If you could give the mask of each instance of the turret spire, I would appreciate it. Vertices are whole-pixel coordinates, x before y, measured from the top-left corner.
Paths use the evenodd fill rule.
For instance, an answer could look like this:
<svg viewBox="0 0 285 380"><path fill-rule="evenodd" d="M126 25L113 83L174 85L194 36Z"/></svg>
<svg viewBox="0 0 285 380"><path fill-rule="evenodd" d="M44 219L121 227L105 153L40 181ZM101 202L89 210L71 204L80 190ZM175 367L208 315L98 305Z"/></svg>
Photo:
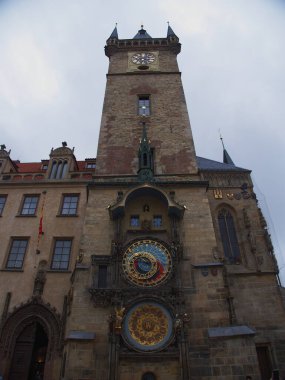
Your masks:
<svg viewBox="0 0 285 380"><path fill-rule="evenodd" d="M230 156L225 148L222 135L221 134L220 132L220 138L223 148L223 163L228 164L235 165Z"/></svg>
<svg viewBox="0 0 285 380"><path fill-rule="evenodd" d="M171 37L175 37L178 38L176 34L174 32L172 28L170 27L169 22L168 20L167 24L168 22L167 37L167 38Z"/></svg>
<svg viewBox="0 0 285 380"><path fill-rule="evenodd" d="M117 22L115 25L115 27L109 38L110 39L114 39L114 38L118 39Z"/></svg>

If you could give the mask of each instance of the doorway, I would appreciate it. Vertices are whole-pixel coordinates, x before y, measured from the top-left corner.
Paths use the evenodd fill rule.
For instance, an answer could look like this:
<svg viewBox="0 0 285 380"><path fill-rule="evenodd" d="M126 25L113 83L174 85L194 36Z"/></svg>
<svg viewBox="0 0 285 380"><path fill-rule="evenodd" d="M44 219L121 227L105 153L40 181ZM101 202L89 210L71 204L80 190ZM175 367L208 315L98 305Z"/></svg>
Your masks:
<svg viewBox="0 0 285 380"><path fill-rule="evenodd" d="M24 328L24 329L17 338L11 364L8 380L43 380L44 376L44 370L46 358L46 354L48 345L48 338L41 324L35 322Z"/></svg>

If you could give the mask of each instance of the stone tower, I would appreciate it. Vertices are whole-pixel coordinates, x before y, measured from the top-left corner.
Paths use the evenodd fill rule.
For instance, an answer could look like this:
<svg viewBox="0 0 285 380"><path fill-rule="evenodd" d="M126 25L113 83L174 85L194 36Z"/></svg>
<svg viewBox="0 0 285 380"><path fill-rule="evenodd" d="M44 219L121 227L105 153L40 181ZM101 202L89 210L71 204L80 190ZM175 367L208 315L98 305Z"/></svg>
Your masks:
<svg viewBox="0 0 285 380"><path fill-rule="evenodd" d="M176 57L181 47L178 38L169 26L165 38L152 38L142 27L132 39L119 39L116 27L107 41L105 51L110 60L97 157L78 161L65 141L61 147L51 150L50 157L40 162L24 163L12 159L4 144L0 146L0 372L8 380L27 380L40 377L44 380L261 380L285 378L285 334L284 291L278 279L278 270L268 228L255 195L249 170L236 166L223 146L223 163L196 156Z"/></svg>
<svg viewBox="0 0 285 380"><path fill-rule="evenodd" d="M255 317L253 311L263 309L263 292L257 290L258 284L265 289L269 283L271 300L266 301L273 311L268 311L276 326L280 326L284 312L276 278L276 267L268 233L254 195L249 170L236 167L225 149L223 163L196 157L177 59L181 46L178 38L169 26L166 38L152 38L142 27L132 39L119 39L116 27L107 41L105 52L110 61L108 73L98 148L96 173L88 187L88 200L80 253L84 259L76 267L73 278L74 295L67 330L96 334L95 341L88 343L88 339L67 344L67 379L82 378L83 368L90 377L113 380L198 379L242 379L249 375L256 380L277 366L277 352L273 360L272 343L255 329L265 323L260 314ZM260 369L263 354L268 357L265 368ZM249 287L256 285L255 296L251 296ZM76 359L78 352L82 353L81 367ZM238 288L247 289L246 293L239 292ZM278 346L281 353L284 346Z"/></svg>

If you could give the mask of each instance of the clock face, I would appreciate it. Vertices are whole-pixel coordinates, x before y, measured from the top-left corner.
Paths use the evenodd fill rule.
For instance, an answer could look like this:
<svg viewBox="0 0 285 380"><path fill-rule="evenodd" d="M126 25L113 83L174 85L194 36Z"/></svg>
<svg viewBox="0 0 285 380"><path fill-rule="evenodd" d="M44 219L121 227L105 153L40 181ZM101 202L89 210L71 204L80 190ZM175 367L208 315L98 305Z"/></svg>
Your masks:
<svg viewBox="0 0 285 380"><path fill-rule="evenodd" d="M122 263L124 274L129 281L137 286L146 287L156 286L164 282L170 275L172 267L172 260L171 255L167 248L159 242L152 240L148 240L144 239L136 242L130 245L124 253Z"/></svg>
<svg viewBox="0 0 285 380"><path fill-rule="evenodd" d="M126 315L123 325L123 336L126 342L136 350L146 352L162 350L170 341L173 333L173 320L169 311L161 304L154 302L141 302L131 308Z"/></svg>
<svg viewBox="0 0 285 380"><path fill-rule="evenodd" d="M154 54L150 53L137 53L133 55L131 59L132 59L132 62L138 65L146 65L150 64L154 62L156 58Z"/></svg>

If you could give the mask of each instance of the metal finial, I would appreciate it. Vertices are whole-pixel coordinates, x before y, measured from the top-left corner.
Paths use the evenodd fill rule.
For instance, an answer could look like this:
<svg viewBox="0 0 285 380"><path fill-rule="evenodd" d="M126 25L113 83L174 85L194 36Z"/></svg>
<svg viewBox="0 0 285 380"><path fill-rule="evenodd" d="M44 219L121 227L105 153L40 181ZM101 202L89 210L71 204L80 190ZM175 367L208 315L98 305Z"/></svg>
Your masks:
<svg viewBox="0 0 285 380"><path fill-rule="evenodd" d="M221 132L219 129L220 138L223 148L224 150L225 148L222 135L221 136Z"/></svg>
<svg viewBox="0 0 285 380"><path fill-rule="evenodd" d="M167 23L169 27L170 22L168 20Z"/></svg>
<svg viewBox="0 0 285 380"><path fill-rule="evenodd" d="M5 144L2 144L1 146L1 150L5 150L6 148Z"/></svg>
<svg viewBox="0 0 285 380"><path fill-rule="evenodd" d="M65 140L63 143L62 141L62 146L65 147L67 146L67 142Z"/></svg>
<svg viewBox="0 0 285 380"><path fill-rule="evenodd" d="M141 25L141 29L143 29L144 25L142 23Z"/></svg>
<svg viewBox="0 0 285 380"><path fill-rule="evenodd" d="M118 24L118 23L116 21L115 26L116 28Z"/></svg>

